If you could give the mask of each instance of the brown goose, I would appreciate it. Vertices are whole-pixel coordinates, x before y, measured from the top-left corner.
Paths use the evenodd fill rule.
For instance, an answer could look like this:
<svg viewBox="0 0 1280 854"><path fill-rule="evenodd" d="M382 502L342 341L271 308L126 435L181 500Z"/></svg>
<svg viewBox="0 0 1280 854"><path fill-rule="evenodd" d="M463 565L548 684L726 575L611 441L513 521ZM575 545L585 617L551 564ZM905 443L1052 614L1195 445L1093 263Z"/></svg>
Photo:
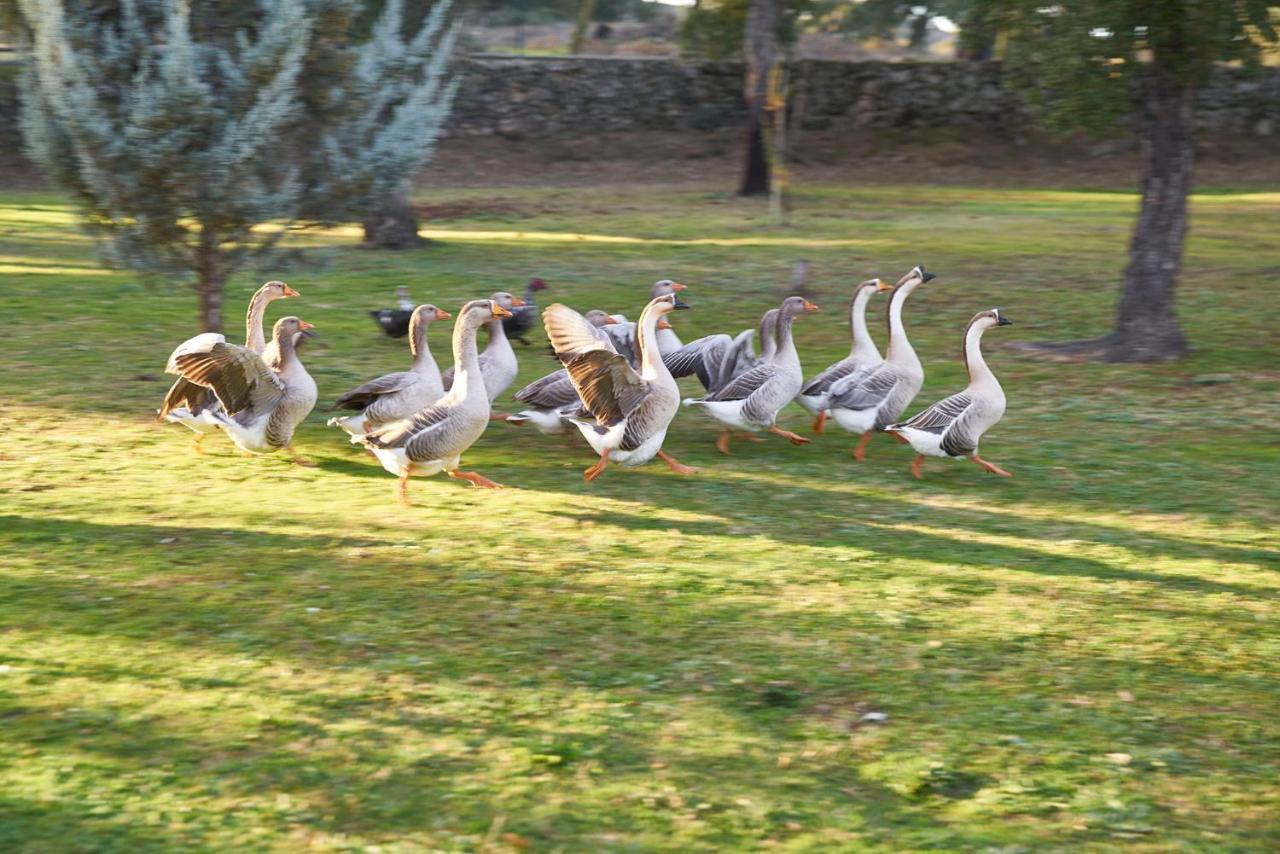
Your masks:
<svg viewBox="0 0 1280 854"><path fill-rule="evenodd" d="M566 428L566 416L580 408L580 400L567 371L562 368L532 382L514 394L514 399L525 405L525 409L507 417L506 421L515 425L533 424L538 431L545 435L562 433ZM582 316L589 324L598 329L614 324L614 319L602 310L594 309Z"/></svg>
<svg viewBox="0 0 1280 854"><path fill-rule="evenodd" d="M969 381L964 391L941 400L905 422L889 425L885 430L905 438L917 453L910 469L916 478L922 478L922 466L926 456L951 457L968 457L987 471L1001 476L1012 477L1011 473L978 456L978 444L984 433L1001 420L1007 402L1001 386L986 363L981 351L981 339L986 329L1012 324L997 308L974 315L966 329L963 350Z"/></svg>
<svg viewBox="0 0 1280 854"><path fill-rule="evenodd" d="M887 316L889 343L884 361L867 371L855 373L833 383L828 393L827 410L840 427L861 436L853 451L853 457L861 462L873 431L882 431L902 415L922 386L924 375L922 366L908 339L902 320L902 311L906 300L917 287L936 277L918 265L901 278L890 295Z"/></svg>
<svg viewBox="0 0 1280 854"><path fill-rule="evenodd" d="M444 392L439 369L431 353L426 337L429 326L433 321L449 319L452 315L430 304L415 307L409 322L410 349L414 358L410 370L387 374L363 384L338 398L332 408L354 410L354 415L333 417L326 423L330 426L337 426L353 436L363 435L380 426L412 415L442 397Z"/></svg>
<svg viewBox="0 0 1280 854"><path fill-rule="evenodd" d="M158 419L182 424L195 432L191 447L196 454L203 454L202 442L205 435L216 432L219 428L200 417L203 410L220 405L209 389L194 384L180 377L166 394ZM270 281L258 289L251 298L246 315L246 347L256 353L264 355L264 361L271 365L279 359L274 347L267 353L269 345L264 336L263 321L268 306L273 300L300 296L299 292L280 281Z"/></svg>
<svg viewBox="0 0 1280 854"><path fill-rule="evenodd" d="M878 279L871 279L857 284L850 308L851 351L847 357L833 364L807 382L795 400L814 417L813 432L821 434L827 418L826 406L829 389L836 381L856 373L868 370L884 360L868 331L866 323L866 306L871 297L882 289L883 283Z"/></svg>
<svg viewBox="0 0 1280 854"><path fill-rule="evenodd" d="M796 396L803 382L803 374L790 329L794 319L802 314L817 311L818 307L802 297L790 296L783 300L775 323L776 351L768 361L762 361L723 387L700 399L685 399L684 404L704 409L725 427L716 441L717 449L727 455L734 431L756 432L764 429L797 445L807 444L810 440L776 426L776 417L780 410Z"/></svg>
<svg viewBox="0 0 1280 854"><path fill-rule="evenodd" d="M518 372L518 361L499 319L492 319L485 324L489 337L486 347L479 355L480 370L490 404L512 384ZM524 305L524 300L505 292L496 292L488 299L510 314L516 308ZM447 369L441 376L444 390L451 390L457 365Z"/></svg>
<svg viewBox="0 0 1280 854"><path fill-rule="evenodd" d="M667 313L689 307L674 292L652 299L643 311L638 322L639 334L640 368L638 372L629 365L625 357L615 352L604 334L575 311L557 303L544 310L543 319L550 340L581 399L584 412L573 419L576 426L601 459L583 473L588 484L601 474L611 461L627 467L639 465L657 456L679 475L694 472L661 450L669 424L679 408L679 388L663 363L657 347L657 321Z"/></svg>
<svg viewBox="0 0 1280 854"><path fill-rule="evenodd" d="M285 317L275 323L272 339L277 355L278 368L269 367L262 357L248 348L227 343L221 334L207 333L194 337L178 347L170 358L165 370L213 392L220 406L207 408L200 415L201 420L225 431L241 450L254 454L268 453L282 448L290 451L294 430L313 409L317 396L316 384L297 357L295 346L296 335L311 330L312 325L295 317ZM295 463L308 464L294 455ZM161 417L168 415L162 408Z"/></svg>
<svg viewBox="0 0 1280 854"><path fill-rule="evenodd" d="M476 343L477 331L481 325L498 322L511 313L495 300L474 300L462 306L454 326L452 341L455 380L446 396L412 416L386 425L356 440L374 453L387 471L398 476L397 496L401 503L408 504L407 486L410 475L430 475L443 471L451 477L467 480L477 487L500 488L498 484L477 473L459 470L460 457L483 433L489 421L490 403L486 390Z"/></svg>

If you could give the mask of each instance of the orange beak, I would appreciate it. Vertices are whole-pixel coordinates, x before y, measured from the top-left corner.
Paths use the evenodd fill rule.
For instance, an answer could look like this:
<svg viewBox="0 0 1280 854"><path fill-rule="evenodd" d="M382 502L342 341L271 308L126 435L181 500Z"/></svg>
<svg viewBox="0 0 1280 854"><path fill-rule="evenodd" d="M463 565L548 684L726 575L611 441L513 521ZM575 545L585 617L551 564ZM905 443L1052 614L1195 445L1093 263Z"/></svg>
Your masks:
<svg viewBox="0 0 1280 854"><path fill-rule="evenodd" d="M436 320L446 320L451 318L453 316L451 314L445 311L436 308Z"/></svg>
<svg viewBox="0 0 1280 854"><path fill-rule="evenodd" d="M299 329L303 331L314 329L314 325L305 321L299 320Z"/></svg>
<svg viewBox="0 0 1280 854"><path fill-rule="evenodd" d="M604 322L605 325L616 325L617 322L612 315L606 315Z"/></svg>
<svg viewBox="0 0 1280 854"><path fill-rule="evenodd" d="M891 291L896 287L881 280L877 280L877 292L882 293L887 291Z"/></svg>
<svg viewBox="0 0 1280 854"><path fill-rule="evenodd" d="M301 295L298 291L287 285L284 285L284 289L283 292L285 297L298 297Z"/></svg>
<svg viewBox="0 0 1280 854"><path fill-rule="evenodd" d="M672 325L664 318L659 318L656 325L656 329L671 329Z"/></svg>
<svg viewBox="0 0 1280 854"><path fill-rule="evenodd" d="M686 285L679 283L673 283L671 286L671 290L674 292L679 292L687 289Z"/></svg>
<svg viewBox="0 0 1280 854"><path fill-rule="evenodd" d="M518 297L512 297L512 305L516 307L524 306L525 302L522 298Z"/></svg>
<svg viewBox="0 0 1280 854"><path fill-rule="evenodd" d="M511 317L513 313L498 305L496 302L491 301L491 311L494 317L498 318Z"/></svg>
<svg viewBox="0 0 1280 854"><path fill-rule="evenodd" d="M804 310L807 312L816 312L820 310L817 305L805 299L804 304Z"/></svg>

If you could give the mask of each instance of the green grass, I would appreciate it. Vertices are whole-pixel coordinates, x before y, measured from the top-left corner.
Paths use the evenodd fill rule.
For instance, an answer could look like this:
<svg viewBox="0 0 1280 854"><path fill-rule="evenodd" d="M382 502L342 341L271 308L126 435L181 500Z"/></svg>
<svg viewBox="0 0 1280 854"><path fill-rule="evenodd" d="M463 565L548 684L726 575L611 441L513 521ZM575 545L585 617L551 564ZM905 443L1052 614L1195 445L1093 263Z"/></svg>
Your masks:
<svg viewBox="0 0 1280 854"><path fill-rule="evenodd" d="M823 313L797 322L801 358L815 371L846 349L843 315L851 283L924 263L941 276L912 297L906 321L929 374L918 406L962 387L959 335L972 313L998 304L1017 324L988 335L989 359L1009 394L1009 411L982 449L1017 477L994 479L970 463L933 461L915 483L907 450L880 438L860 466L839 430L799 449L773 439L717 456L712 423L682 412L666 447L701 473L680 479L656 464L581 483L589 455L531 432L494 425L464 462L510 488L491 494L442 478L414 480L412 510L392 503L394 480L312 414L297 443L319 468L237 456L222 439L195 459L181 427L153 424L167 352L193 330L190 291L99 268L64 199L46 194L0 195L0 365L5 403L0 421L0 849L34 851L171 849L598 850L842 850L1277 849L1280 737L1277 350L1280 193L1218 191L1196 197L1179 306L1196 354L1179 365L1131 366L1034 362L1006 345L1087 336L1107 328L1136 197L1109 191L890 188L801 191L792 228L768 230L761 207L709 192L630 189L448 191L429 200L469 206L467 218L429 224L439 243L404 255L351 249L352 232L311 235L309 258L329 261L283 274L304 296L287 304L322 333L305 354L325 401L361 379L408 363L405 344L381 338L363 311L384 305L398 283L447 308L540 274L568 304L636 314L653 279L685 280L693 310L675 318L684 338L753 324L797 257L811 259ZM266 272L238 275L228 295L236 335L240 306ZM522 351L521 382L552 368L541 344Z"/></svg>

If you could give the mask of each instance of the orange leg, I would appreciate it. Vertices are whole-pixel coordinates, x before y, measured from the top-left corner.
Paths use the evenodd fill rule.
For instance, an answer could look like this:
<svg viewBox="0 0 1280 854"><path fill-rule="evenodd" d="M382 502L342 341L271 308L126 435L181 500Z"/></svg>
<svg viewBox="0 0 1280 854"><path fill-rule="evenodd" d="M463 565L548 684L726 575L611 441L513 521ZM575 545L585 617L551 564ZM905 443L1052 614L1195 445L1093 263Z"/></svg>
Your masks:
<svg viewBox="0 0 1280 854"><path fill-rule="evenodd" d="M825 424L828 416L826 410L822 410L815 418L812 426L812 430L815 434L822 435L824 431Z"/></svg>
<svg viewBox="0 0 1280 854"><path fill-rule="evenodd" d="M769 432L786 439L794 445L802 445L810 443L810 439L802 437L795 433L790 431L783 430L775 425L769 428Z"/></svg>
<svg viewBox="0 0 1280 854"><path fill-rule="evenodd" d="M468 481L475 487L489 489L502 489L502 485L490 480L476 472L471 472L459 470L453 470L446 473L451 477Z"/></svg>
<svg viewBox="0 0 1280 854"><path fill-rule="evenodd" d="M205 453L202 445L204 437L204 433L195 433L191 441L191 450L195 455L203 456Z"/></svg>
<svg viewBox="0 0 1280 854"><path fill-rule="evenodd" d="M970 457L973 461L984 468L987 472L1006 477L1013 477L1011 473L992 463L983 459L976 453Z"/></svg>
<svg viewBox="0 0 1280 854"><path fill-rule="evenodd" d="M297 454L291 443L285 447L285 449L291 456L292 462L297 465L305 467L315 467L316 464Z"/></svg>
<svg viewBox="0 0 1280 854"><path fill-rule="evenodd" d="M890 435L894 438L901 444L908 444L908 440L898 432L888 431Z"/></svg>
<svg viewBox="0 0 1280 854"><path fill-rule="evenodd" d="M399 475L396 493L398 502L407 507L412 506L408 496L408 481L410 476L408 471L404 471Z"/></svg>
<svg viewBox="0 0 1280 854"><path fill-rule="evenodd" d="M660 450L657 454L659 459L663 460L674 473L685 475L696 473L697 469L680 463L673 457Z"/></svg>
<svg viewBox="0 0 1280 854"><path fill-rule="evenodd" d="M727 455L730 454L729 446L732 435L730 431L726 430L716 439L716 446L720 453Z"/></svg>
<svg viewBox="0 0 1280 854"><path fill-rule="evenodd" d="M746 441L761 442L765 440L751 432L745 431L740 431L733 434L733 438Z"/></svg>
<svg viewBox="0 0 1280 854"><path fill-rule="evenodd" d="M601 455L598 462L584 471L584 481L591 484L607 467L610 450L606 449Z"/></svg>
<svg viewBox="0 0 1280 854"><path fill-rule="evenodd" d="M917 454L910 467L913 476L918 479L922 479L922 467L925 461L925 455Z"/></svg>
<svg viewBox="0 0 1280 854"><path fill-rule="evenodd" d="M866 453L866 448L872 436L872 432L868 431L862 435L853 450L852 455L854 459L860 462L864 460Z"/></svg>

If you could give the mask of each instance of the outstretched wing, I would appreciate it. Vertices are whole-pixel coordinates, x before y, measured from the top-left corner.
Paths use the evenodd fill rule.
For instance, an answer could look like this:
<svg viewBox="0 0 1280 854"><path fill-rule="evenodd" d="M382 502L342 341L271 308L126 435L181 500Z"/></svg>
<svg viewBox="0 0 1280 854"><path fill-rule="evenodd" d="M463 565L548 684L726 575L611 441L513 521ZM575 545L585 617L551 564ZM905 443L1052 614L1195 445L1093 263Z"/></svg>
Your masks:
<svg viewBox="0 0 1280 854"><path fill-rule="evenodd" d="M394 372L369 381L342 395L334 403L331 409L363 410L380 397L404 390L419 380L418 376L411 372Z"/></svg>
<svg viewBox="0 0 1280 854"><path fill-rule="evenodd" d="M735 337L723 356L715 380L718 386L726 385L734 379L750 370L758 364L759 360L755 352L754 342L755 330L747 329L740 333Z"/></svg>
<svg viewBox="0 0 1280 854"><path fill-rule="evenodd" d="M272 409L284 395L284 385L257 353L245 347L228 343L211 333L206 333L187 342L174 352L166 369L197 385L211 389L227 413L231 415L248 410L260 413Z"/></svg>
<svg viewBox="0 0 1280 854"><path fill-rule="evenodd" d="M183 408L194 415L216 404L217 398L210 389L196 384L180 376L174 383L166 394L158 413L157 420L163 421L167 415L176 409Z"/></svg>
<svg viewBox="0 0 1280 854"><path fill-rule="evenodd" d="M606 427L615 425L631 414L651 392L650 383L639 376L622 355L597 350L585 353L575 358L566 365L566 369L585 407L595 418L598 424Z"/></svg>
<svg viewBox="0 0 1280 854"><path fill-rule="evenodd" d="M832 388L828 400L828 405L833 408L842 408L856 411L870 409L878 406L885 401L899 382L899 378L895 370L887 363L883 363L862 376L851 375L848 382L842 382Z"/></svg>
<svg viewBox="0 0 1280 854"><path fill-rule="evenodd" d="M704 388L711 392L716 386L716 381L726 354L732 345L732 340L726 334L713 334L696 340L662 356L663 361L673 376L678 379L695 373Z"/></svg>
<svg viewBox="0 0 1280 854"><path fill-rule="evenodd" d="M513 394L514 399L540 409L556 409L574 402L579 397L566 370L560 369L531 383Z"/></svg>
<svg viewBox="0 0 1280 854"><path fill-rule="evenodd" d="M575 311L557 302L543 311L543 322L554 352L559 359L564 362L588 352L600 350L607 352L617 352L606 333L593 325Z"/></svg>

